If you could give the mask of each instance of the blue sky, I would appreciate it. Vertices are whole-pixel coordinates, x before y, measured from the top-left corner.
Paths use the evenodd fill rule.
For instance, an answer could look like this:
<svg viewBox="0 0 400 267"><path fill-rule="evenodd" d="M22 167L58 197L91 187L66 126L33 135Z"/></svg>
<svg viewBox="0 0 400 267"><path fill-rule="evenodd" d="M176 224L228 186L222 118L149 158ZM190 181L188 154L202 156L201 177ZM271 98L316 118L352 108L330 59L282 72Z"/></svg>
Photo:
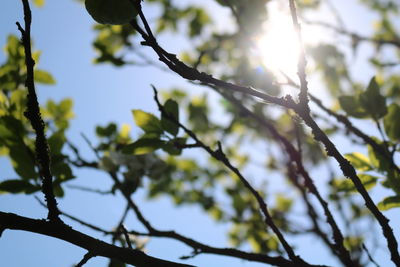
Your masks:
<svg viewBox="0 0 400 267"><path fill-rule="evenodd" d="M107 65L93 66L92 61L95 55L91 43L95 35L92 30L93 21L80 4L71 0L47 1L44 8L32 8L33 14L32 34L35 48L42 51L39 67L51 72L57 81L55 86L37 86L39 101L43 103L50 98L58 101L66 97L73 97L76 117L71 124L71 129L67 134L82 148L85 156L94 157L79 135L84 132L89 138L94 139L94 127L99 124L104 125L109 122L134 124L130 110L134 108L157 112L152 97L151 83L160 88L166 88L179 85L187 86L181 79L153 68L142 68L128 67L117 69ZM3 266L61 266L71 266L79 262L85 251L59 240L25 232L6 231L0 240L0 253ZM154 225L166 230L177 229L182 233L205 242L219 246L227 246L223 235L227 227L216 225L195 208L191 207L175 209L169 200L164 199L148 204L141 200L144 195L139 191L135 197L139 202L144 214L154 221ZM115 226L124 209L122 198L107 197L99 199L96 195L70 190L65 198L58 200L61 209L82 218L88 218L93 223L109 229ZM46 216L45 210L39 206L32 196L17 195L1 195L0 210L11 212L34 218L41 218ZM20 1L6 0L1 3L2 15L0 19L0 45L4 46L8 33L18 34L15 24L17 20L22 22L22 5ZM191 250L177 242L160 239L148 245L148 254L170 260L178 260L179 256L191 254ZM80 179L73 184L87 185L102 189L109 189L110 180L99 172L81 170L76 173ZM231 266L251 266L240 261L219 257L199 256L196 260L200 266L207 266L227 264ZM7 160L0 158L0 164L2 171L2 179L10 178L14 175ZM183 44L182 40L166 36L170 51L177 50L175 41ZM106 259L94 258L85 266L106 266ZM140 229L134 217L129 216L126 224L128 228ZM89 234L96 234L91 231L71 222L78 229ZM0 61L4 60L4 54L0 53Z"/></svg>
<svg viewBox="0 0 400 267"><path fill-rule="evenodd" d="M33 8L33 27L32 32L35 48L42 51L39 67L51 72L57 81L56 86L38 86L38 93L41 104L48 99L60 100L66 97L73 97L76 117L72 122L68 136L83 148L83 154L88 157L93 156L79 135L84 132L89 138L94 139L94 126L98 124L104 125L111 121L133 124L130 110L134 108L156 112L150 84L160 88L178 86L191 87L173 73L166 73L150 67L143 68L129 67L117 69L107 65L93 65L94 52L91 43L95 35L92 29L93 21L78 2L70 0L62 0L52 1L48 0L42 9ZM62 241L29 233L16 231L6 231L0 240L0 250L1 264L9 267L32 266L71 266L79 262L85 251ZM169 200L165 199L149 203L142 201L143 194L140 190L134 197L138 202L144 213L154 224L165 230L175 229L182 233L211 245L224 247L228 245L223 234L228 226L215 224L200 212L197 208L187 207L176 209ZM87 218L92 222L105 228L111 228L117 223L124 208L121 198L108 197L100 198L95 195L69 190L67 196L59 201L61 209L81 218ZM12 212L30 217L38 218L45 217L46 213L31 196L1 195L0 200L0 210ZM0 45L4 46L8 33L18 34L15 21L22 21L22 9L20 1L10 0L2 0L0 7L1 11L0 22ZM176 242L163 239L158 239L149 243L148 251L150 255L175 261L182 255L189 255L192 250ZM201 255L187 262L201 266L261 266L261 264L250 263L225 257ZM315 256L315 248L319 243L313 238L302 238L298 253L313 262L319 261L328 264L335 264L324 251ZM84 170L75 173L80 177L74 184L86 185L101 189L107 189L110 184L108 178L100 173ZM160 41L170 52L178 52L184 47L190 45L185 40L176 36L165 35ZM1 179L12 178L13 174L7 161L0 158ZM341 0L336 2L345 16L352 18L352 3L348 8L348 1ZM357 19L352 20L356 29L361 29L369 15L365 14ZM88 267L105 266L105 260L100 258L89 260ZM137 229L139 225L133 216L129 216L126 224L128 228ZM370 69L366 68L360 73L360 80L369 75ZM71 223L77 229L89 234L95 234L87 229ZM138 135L137 129L133 127L133 135ZM0 54L0 62L4 60L4 54ZM150 16L154 10L148 9ZM149 50L148 55L154 55ZM197 88L199 93L204 92Z"/></svg>

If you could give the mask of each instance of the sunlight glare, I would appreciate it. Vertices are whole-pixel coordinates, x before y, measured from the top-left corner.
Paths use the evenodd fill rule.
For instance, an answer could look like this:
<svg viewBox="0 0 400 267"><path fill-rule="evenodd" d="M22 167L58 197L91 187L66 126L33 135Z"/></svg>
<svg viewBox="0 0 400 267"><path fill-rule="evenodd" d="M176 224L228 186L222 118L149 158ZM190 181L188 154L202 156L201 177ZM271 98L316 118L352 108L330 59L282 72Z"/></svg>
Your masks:
<svg viewBox="0 0 400 267"><path fill-rule="evenodd" d="M262 63L267 69L277 76L278 81L287 80L282 73L283 73L292 79L297 80L297 64L300 51L300 47L290 14L278 9L270 13L269 19L264 23L263 32L256 40L258 53L261 57ZM304 44L312 44L317 42L319 33L313 29L307 28L302 25L302 36Z"/></svg>

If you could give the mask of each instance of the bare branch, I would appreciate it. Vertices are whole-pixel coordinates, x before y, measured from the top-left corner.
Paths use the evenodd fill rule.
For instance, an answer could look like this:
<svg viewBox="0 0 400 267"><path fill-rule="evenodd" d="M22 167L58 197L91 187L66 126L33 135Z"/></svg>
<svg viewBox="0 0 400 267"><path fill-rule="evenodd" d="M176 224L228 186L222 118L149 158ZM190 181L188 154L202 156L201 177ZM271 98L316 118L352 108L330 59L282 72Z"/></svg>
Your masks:
<svg viewBox="0 0 400 267"><path fill-rule="evenodd" d="M82 259L75 267L81 267L85 265L90 259L94 257L94 255L93 255L89 252L87 253L86 253Z"/></svg>
<svg viewBox="0 0 400 267"><path fill-rule="evenodd" d="M34 67L35 63L32 57L31 46L31 28L32 16L28 0L22 0L24 12L25 29L17 22L18 28L22 36L22 41L25 52L25 62L27 70L27 76L25 84L28 90L27 103L27 109L24 114L31 124L36 134L35 146L36 148L36 156L38 163L40 175L42 179L42 192L44 193L48 211L48 219L52 221L61 222L59 215L60 213L58 209L57 204L53 190L52 173L51 175L50 164L51 159L50 157L49 148L45 134L45 126L41 116L40 110L35 89L34 76Z"/></svg>
<svg viewBox="0 0 400 267"><path fill-rule="evenodd" d="M20 216L12 213L8 213L0 212L0 229L21 230L40 234L57 238L65 241L85 249L90 252L92 256L100 256L117 259L125 263L136 266L151 267L193 267L192 265L182 264L164 260L146 255L144 252L134 249L121 248L107 243L84 234L73 229L69 226L52 221L38 220Z"/></svg>
<svg viewBox="0 0 400 267"><path fill-rule="evenodd" d="M167 117L170 120L181 128L202 148L207 152L214 158L222 163L230 170L238 176L240 180L244 185L251 193L255 198L263 215L264 215L264 220L267 226L269 226L279 239L285 250L288 254L290 259L301 266L306 266L309 265L297 255L295 253L292 248L286 240L282 233L279 229L275 224L268 210L267 205L264 200L259 193L248 181L237 168L233 166L223 151L222 146L220 142L218 142L218 149L214 150L199 140L195 133L191 131L165 111L157 96L157 90L153 85L154 94L154 98L161 113Z"/></svg>
<svg viewBox="0 0 400 267"><path fill-rule="evenodd" d="M304 46L303 44L301 30L301 26L298 21L296 6L294 0L289 0L291 15L294 28L297 36L299 48L298 62L297 67L298 71L298 75L300 82L299 104L306 110L310 112L308 104L308 88L305 70L307 62L306 61Z"/></svg>

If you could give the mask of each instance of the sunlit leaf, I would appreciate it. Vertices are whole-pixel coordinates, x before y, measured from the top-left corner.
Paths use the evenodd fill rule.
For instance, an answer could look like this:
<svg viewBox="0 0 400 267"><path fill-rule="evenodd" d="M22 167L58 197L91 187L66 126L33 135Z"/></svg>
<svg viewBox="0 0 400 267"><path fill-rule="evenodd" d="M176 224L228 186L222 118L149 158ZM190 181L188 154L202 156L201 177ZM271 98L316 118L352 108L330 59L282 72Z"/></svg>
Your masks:
<svg viewBox="0 0 400 267"><path fill-rule="evenodd" d="M132 110L132 111L136 125L140 127L142 129L147 133L153 133L160 134L164 131L162 129L160 120L152 114L145 112L141 110Z"/></svg>
<svg viewBox="0 0 400 267"><path fill-rule="evenodd" d="M400 196L390 196L392 197L387 197L382 200L382 201L378 203L378 208L383 211L398 207L400 207Z"/></svg>
<svg viewBox="0 0 400 267"><path fill-rule="evenodd" d="M51 85L55 84L56 82L52 75L48 72L41 70L35 70L34 72L34 76L35 82L44 84Z"/></svg>
<svg viewBox="0 0 400 267"><path fill-rule="evenodd" d="M360 171L366 171L374 169L370 162L369 158L361 153L357 152L352 152L354 153L345 154L345 158L350 161L350 162L354 167Z"/></svg>
<svg viewBox="0 0 400 267"><path fill-rule="evenodd" d="M142 138L131 144L125 146L122 150L123 153L128 154L132 154L137 155L146 154L154 151L162 147L165 143L165 141L160 140L156 138Z"/></svg>
<svg viewBox="0 0 400 267"><path fill-rule="evenodd" d="M342 179L335 179L332 184L338 191L343 192L352 193L356 193L357 191L353 183L350 179L346 178ZM378 179L378 177L366 174L359 174L358 176L360 179L365 188L368 190L372 189L376 184Z"/></svg>

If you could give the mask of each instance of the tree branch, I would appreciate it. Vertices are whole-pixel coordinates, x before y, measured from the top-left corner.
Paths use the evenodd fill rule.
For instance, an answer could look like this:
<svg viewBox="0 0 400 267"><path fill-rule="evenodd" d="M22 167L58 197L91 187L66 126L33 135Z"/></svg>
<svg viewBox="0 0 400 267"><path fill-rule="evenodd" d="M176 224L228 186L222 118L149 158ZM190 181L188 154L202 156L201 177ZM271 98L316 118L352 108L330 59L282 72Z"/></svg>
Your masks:
<svg viewBox="0 0 400 267"><path fill-rule="evenodd" d="M224 256L229 256L255 262L265 263L276 266L289 267L296 267L300 266L295 263L280 256L273 257L267 255L247 252L231 248L218 248L209 246L202 243L186 237L179 234L173 231L160 231L156 230L147 234L134 231L129 232L136 235L156 237L165 237L177 240L193 248L198 254L203 253L219 255ZM311 265L311 264L307 266L314 267L328 267L323 265Z"/></svg>
<svg viewBox="0 0 400 267"><path fill-rule="evenodd" d="M40 175L42 179L42 190L44 194L48 209L48 219L52 221L62 222L59 217L59 212L53 190L52 174L50 168L50 157L49 148L45 134L45 126L42 119L35 89L34 78L34 67L35 63L32 57L31 46L31 26L32 18L28 0L22 0L24 11L25 30L17 21L18 28L22 36L22 41L25 52L25 60L27 71L27 76L25 84L28 90L27 103L27 109L24 114L31 124L36 134L35 146Z"/></svg>
<svg viewBox="0 0 400 267"><path fill-rule="evenodd" d="M146 267L194 267L191 265L183 264L172 262L149 256L139 250L133 249L121 248L104 242L77 231L66 225L50 221L40 220L33 219L16 215L17 214L0 212L0 229L21 230L40 234L57 238L65 241L85 249L93 256L100 256L117 259L125 263L130 264L135 266Z"/></svg>
<svg viewBox="0 0 400 267"><path fill-rule="evenodd" d="M293 24L297 37L298 44L300 49L299 48L298 62L297 66L298 72L297 72L300 82L299 104L306 110L310 112L308 104L309 99L308 98L308 88L305 70L307 62L306 60L303 42L302 41L301 29L301 25L299 24L297 15L296 6L294 0L289 0L289 3L291 14Z"/></svg>
<svg viewBox="0 0 400 267"><path fill-rule="evenodd" d="M307 263L297 255L295 253L292 248L286 240L279 228L275 224L268 210L267 204L263 199L259 193L248 181L237 168L232 165L230 161L226 156L222 149L221 143L218 143L218 149L214 150L199 140L195 134L178 121L177 121L165 111L159 100L157 95L157 91L155 87L153 87L154 93L154 99L161 113L167 117L172 122L176 124L181 128L202 148L207 152L214 158L222 163L230 170L237 175L240 180L244 185L251 193L255 198L263 215L264 215L264 220L267 226L271 227L272 231L275 233L285 250L288 254L289 258L299 266L307 266L310 264Z"/></svg>

